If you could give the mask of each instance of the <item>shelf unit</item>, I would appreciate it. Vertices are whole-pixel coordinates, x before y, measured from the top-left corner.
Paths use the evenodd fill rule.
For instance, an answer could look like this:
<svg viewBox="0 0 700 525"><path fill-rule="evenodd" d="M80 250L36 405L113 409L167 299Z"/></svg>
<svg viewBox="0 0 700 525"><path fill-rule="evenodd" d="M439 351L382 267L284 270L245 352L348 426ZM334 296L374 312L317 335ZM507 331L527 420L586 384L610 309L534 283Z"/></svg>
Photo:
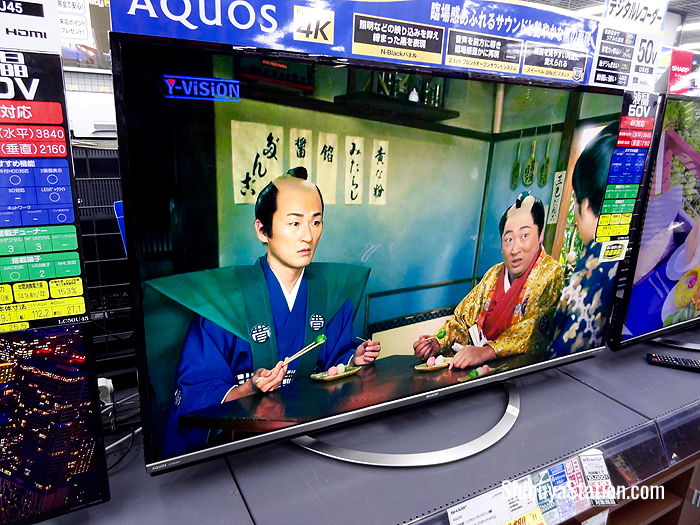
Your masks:
<svg viewBox="0 0 700 525"><path fill-rule="evenodd" d="M133 337L135 320L129 294L130 280L125 250L119 230L113 206L115 201L121 200L121 181L118 162L118 153L116 149L95 149L83 147L73 147L78 210L85 267L85 281L90 314L93 327L92 331L98 376L111 378L123 387L136 384L136 367Z"/></svg>

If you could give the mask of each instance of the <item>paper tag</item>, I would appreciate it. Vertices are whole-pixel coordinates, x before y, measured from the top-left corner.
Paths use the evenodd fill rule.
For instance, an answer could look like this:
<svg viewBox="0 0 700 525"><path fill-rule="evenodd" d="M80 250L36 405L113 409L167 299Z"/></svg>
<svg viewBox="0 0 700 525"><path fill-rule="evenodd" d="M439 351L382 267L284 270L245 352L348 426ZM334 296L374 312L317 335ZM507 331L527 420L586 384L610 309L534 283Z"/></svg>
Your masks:
<svg viewBox="0 0 700 525"><path fill-rule="evenodd" d="M599 450L595 449L579 455L591 498L591 502L595 506L615 505L614 493L614 489L611 483L609 473L602 454Z"/></svg>
<svg viewBox="0 0 700 525"><path fill-rule="evenodd" d="M500 525L508 523L518 523L518 525L544 524L544 520L537 521L537 512L542 519L537 506L534 489L529 475L518 480L506 483L502 486L451 508L447 511L450 525Z"/></svg>
<svg viewBox="0 0 700 525"><path fill-rule="evenodd" d="M564 521L582 512L591 506L586 494L586 490L585 481L577 458L573 458L565 462L552 466L547 469L554 492L554 497L559 517L559 521Z"/></svg>
<svg viewBox="0 0 700 525"><path fill-rule="evenodd" d="M507 490L504 488L504 495L507 499L512 519L517 519L528 512L538 508L534 487L531 477L529 475L515 481L509 485Z"/></svg>
<svg viewBox="0 0 700 525"><path fill-rule="evenodd" d="M549 525L555 524L560 522L560 514L556 502L554 492L554 488L549 471L546 469L531 475L532 481L534 485L537 499L537 504L542 512L545 522Z"/></svg>
<svg viewBox="0 0 700 525"><path fill-rule="evenodd" d="M452 507L448 509L447 513L450 525L501 525L511 520L507 499L503 495L502 489L498 488Z"/></svg>

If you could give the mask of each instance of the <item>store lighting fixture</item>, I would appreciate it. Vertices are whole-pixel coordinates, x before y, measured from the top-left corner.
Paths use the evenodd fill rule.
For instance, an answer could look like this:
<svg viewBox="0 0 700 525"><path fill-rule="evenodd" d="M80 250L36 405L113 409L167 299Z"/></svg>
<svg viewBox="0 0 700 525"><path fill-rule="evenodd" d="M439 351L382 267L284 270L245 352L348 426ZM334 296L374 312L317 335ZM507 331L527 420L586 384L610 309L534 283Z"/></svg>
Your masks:
<svg viewBox="0 0 700 525"><path fill-rule="evenodd" d="M683 44L678 47L681 49L700 49L700 41L696 41L694 42L690 42Z"/></svg>

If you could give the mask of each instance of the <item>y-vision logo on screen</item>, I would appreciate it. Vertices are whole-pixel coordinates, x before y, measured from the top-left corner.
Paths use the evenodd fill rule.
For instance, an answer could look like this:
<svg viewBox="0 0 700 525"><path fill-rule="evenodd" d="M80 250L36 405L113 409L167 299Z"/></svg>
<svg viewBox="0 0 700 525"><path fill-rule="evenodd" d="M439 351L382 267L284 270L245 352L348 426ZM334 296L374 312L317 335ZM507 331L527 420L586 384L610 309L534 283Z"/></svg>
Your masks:
<svg viewBox="0 0 700 525"><path fill-rule="evenodd" d="M163 79L167 88L167 93L164 98L234 102L240 102L240 83L236 80L184 76L172 75L164 75Z"/></svg>

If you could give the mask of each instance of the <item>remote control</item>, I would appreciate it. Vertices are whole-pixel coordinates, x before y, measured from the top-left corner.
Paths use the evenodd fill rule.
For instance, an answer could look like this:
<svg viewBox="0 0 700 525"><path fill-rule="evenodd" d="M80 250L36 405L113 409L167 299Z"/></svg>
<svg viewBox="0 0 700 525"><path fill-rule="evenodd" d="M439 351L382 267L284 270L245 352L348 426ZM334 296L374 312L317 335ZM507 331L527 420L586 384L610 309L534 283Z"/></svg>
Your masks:
<svg viewBox="0 0 700 525"><path fill-rule="evenodd" d="M659 366L674 368L691 371L700 372L700 360L681 358L665 354L647 353L647 360L649 364Z"/></svg>

